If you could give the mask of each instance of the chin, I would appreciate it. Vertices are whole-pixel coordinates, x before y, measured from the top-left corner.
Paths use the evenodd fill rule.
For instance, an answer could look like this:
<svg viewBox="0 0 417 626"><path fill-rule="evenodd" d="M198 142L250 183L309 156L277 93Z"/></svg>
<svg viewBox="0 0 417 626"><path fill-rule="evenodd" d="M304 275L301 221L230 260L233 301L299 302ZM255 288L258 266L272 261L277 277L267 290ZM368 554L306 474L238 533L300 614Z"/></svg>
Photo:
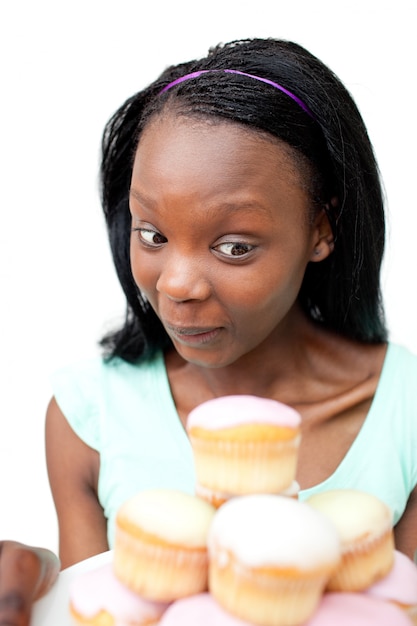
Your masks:
<svg viewBox="0 0 417 626"><path fill-rule="evenodd" d="M189 363L201 367L211 369L216 369L226 367L237 361L239 357L235 355L227 355L222 351L194 350L186 349L182 346L175 345L175 349L182 358Z"/></svg>

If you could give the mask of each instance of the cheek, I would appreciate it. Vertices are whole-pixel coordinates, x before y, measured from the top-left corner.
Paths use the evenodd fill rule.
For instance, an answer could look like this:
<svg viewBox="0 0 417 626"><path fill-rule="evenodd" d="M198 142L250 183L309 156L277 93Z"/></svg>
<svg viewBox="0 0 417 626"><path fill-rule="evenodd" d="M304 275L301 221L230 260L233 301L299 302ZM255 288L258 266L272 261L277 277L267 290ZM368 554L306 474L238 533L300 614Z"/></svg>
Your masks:
<svg viewBox="0 0 417 626"><path fill-rule="evenodd" d="M130 248L130 262L132 274L135 282L138 287L148 298L153 289L151 288L156 284L158 273L158 266L154 259L152 263L149 260L145 254L139 252L137 244L134 240L135 232L132 236Z"/></svg>
<svg viewBox="0 0 417 626"><path fill-rule="evenodd" d="M233 310L238 317L245 318L256 319L256 325L261 324L271 317L280 316L285 311L289 309L297 298L298 290L294 284L286 284L269 281L265 281L261 284L249 280L244 282L245 287L244 289L231 286L226 295L230 310Z"/></svg>
<svg viewBox="0 0 417 626"><path fill-rule="evenodd" d="M244 333L248 336L256 335L260 332L269 332L275 325L281 321L294 304L297 299L303 275L302 270L296 276L291 272L271 271L270 267L261 272L241 273L229 280L216 284L216 298L228 312L230 318L234 323L242 327Z"/></svg>
<svg viewBox="0 0 417 626"><path fill-rule="evenodd" d="M308 261L304 256L279 253L265 256L260 263L251 267L243 268L241 272L230 274L224 284L223 294L230 302L234 302L237 308L246 306L252 308L267 308L272 304L276 304L282 302L284 306L291 304L296 300L302 283Z"/></svg>

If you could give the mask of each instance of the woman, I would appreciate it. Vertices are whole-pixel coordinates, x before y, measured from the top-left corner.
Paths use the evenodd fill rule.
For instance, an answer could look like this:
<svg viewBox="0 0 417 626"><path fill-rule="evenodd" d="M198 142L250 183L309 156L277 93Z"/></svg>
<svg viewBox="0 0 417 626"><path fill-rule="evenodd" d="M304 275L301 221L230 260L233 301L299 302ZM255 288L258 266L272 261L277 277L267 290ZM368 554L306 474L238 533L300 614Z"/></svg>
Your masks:
<svg viewBox="0 0 417 626"><path fill-rule="evenodd" d="M202 401L221 395L248 393L278 399L298 409L304 421L297 477L303 497L330 487L354 487L373 492L390 505L394 513L397 547L411 555L417 546L415 488L417 481L414 385L417 378L416 359L403 348L388 344L380 293L379 275L384 245L384 210L378 170L364 123L348 92L328 68L297 44L272 40L250 40L218 46L205 58L169 68L146 89L129 99L110 120L103 137L102 197L116 269L128 302L124 327L102 340L109 359L79 364L57 374L47 417L47 455L50 479L59 519L61 559L65 565L107 549L112 542L114 518L120 504L137 490L161 486L193 491L194 479L191 451L183 430L190 410Z"/></svg>
<svg viewBox="0 0 417 626"><path fill-rule="evenodd" d="M370 491L388 503L394 513L396 547L411 556L417 545L416 381L417 359L404 348L388 343L380 291L380 270L384 246L384 211L378 169L364 123L349 93L328 68L299 45L283 41L254 39L219 46L202 59L168 68L154 83L128 100L110 120L103 137L102 198L116 269L128 303L124 326L103 339L106 358L81 363L56 373L46 424L48 470L59 521L61 558L63 567L111 547L115 513L122 502L136 491L156 486L194 491L193 459L184 428L190 410L206 399L240 392L278 399L296 408L302 416L303 428L297 475L302 498L323 489L352 487Z"/></svg>

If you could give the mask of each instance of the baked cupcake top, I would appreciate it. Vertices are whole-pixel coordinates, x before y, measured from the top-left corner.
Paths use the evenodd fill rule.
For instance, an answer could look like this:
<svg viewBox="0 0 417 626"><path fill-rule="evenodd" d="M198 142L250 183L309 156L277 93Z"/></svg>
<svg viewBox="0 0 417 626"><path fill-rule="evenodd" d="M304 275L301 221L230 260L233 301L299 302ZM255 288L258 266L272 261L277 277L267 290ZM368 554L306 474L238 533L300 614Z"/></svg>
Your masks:
<svg viewBox="0 0 417 626"><path fill-rule="evenodd" d="M69 596L71 605L78 614L87 618L92 618L102 611L106 611L114 617L116 623L133 623L134 618L138 622L140 617L144 623L159 618L169 605L165 603L145 600L119 582L113 573L112 564L110 563L79 575L70 585Z"/></svg>
<svg viewBox="0 0 417 626"><path fill-rule="evenodd" d="M197 406L190 412L187 422L187 430L197 427L212 430L237 426L247 424L261 424L299 429L301 419L299 413L292 408L277 401L250 395L230 395L209 400Z"/></svg>
<svg viewBox="0 0 417 626"><path fill-rule="evenodd" d="M140 491L124 503L120 508L117 515L117 524L134 535L139 532L143 532L167 542L184 546L205 548L208 530L215 512L215 508L201 498L175 490L162 489Z"/></svg>
<svg viewBox="0 0 417 626"><path fill-rule="evenodd" d="M378 537L391 529L393 518L391 510L387 505L374 495L354 489L339 489L322 492L312 496L306 501L309 505L329 518L335 525L339 531L342 543L342 548L357 540L366 540Z"/></svg>
<svg viewBox="0 0 417 626"><path fill-rule="evenodd" d="M218 559L229 559L228 553L233 553L239 561L252 568L273 567L294 567L300 570L308 571L317 567L338 564L340 557L340 540L336 529L327 518L303 502L285 496L275 495L256 494L234 498L223 505L215 515L209 532L208 541L209 553L216 553Z"/></svg>
<svg viewBox="0 0 417 626"><path fill-rule="evenodd" d="M412 626L411 622L404 611L393 605L364 595L359 593L341 592L333 593L325 593L317 610L311 619L302 626Z"/></svg>
<svg viewBox="0 0 417 626"><path fill-rule="evenodd" d="M159 626L254 626L247 622L235 617L228 613L221 607L218 604L209 593L203 593L192 596L177 601L172 604L159 622Z"/></svg>
<svg viewBox="0 0 417 626"><path fill-rule="evenodd" d="M417 605L417 566L406 555L396 550L394 552L394 564L390 572L382 579L375 583L363 592L367 595L385 600L397 602L397 603L410 606Z"/></svg>

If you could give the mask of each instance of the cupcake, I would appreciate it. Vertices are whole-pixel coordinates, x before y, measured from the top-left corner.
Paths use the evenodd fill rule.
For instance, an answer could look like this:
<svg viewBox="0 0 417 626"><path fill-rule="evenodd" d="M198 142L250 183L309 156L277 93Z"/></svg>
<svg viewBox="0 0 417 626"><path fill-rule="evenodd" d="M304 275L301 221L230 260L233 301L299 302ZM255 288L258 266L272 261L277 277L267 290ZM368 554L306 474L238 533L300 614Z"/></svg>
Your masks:
<svg viewBox="0 0 417 626"><path fill-rule="evenodd" d="M213 505L216 509L229 500L237 495L224 492L216 491L206 488L197 483L196 486L196 495ZM300 485L295 479L289 487L275 495L281 495L297 499L300 489Z"/></svg>
<svg viewBox="0 0 417 626"><path fill-rule="evenodd" d="M396 550L394 552L394 565L388 574L383 578L366 589L363 593L369 596L390 602L405 611L413 623L417 625L417 567L413 561L404 554Z"/></svg>
<svg viewBox="0 0 417 626"><path fill-rule="evenodd" d="M114 570L117 578L135 592L148 599L169 602L178 598L206 590L208 573L207 535L215 510L211 505L197 497L173 490L158 489L139 492L121 506L116 517L116 524L114 554Z"/></svg>
<svg viewBox="0 0 417 626"><path fill-rule="evenodd" d="M197 496L208 502L216 509L217 509L232 498L235 497L234 494L213 490L196 483L195 492Z"/></svg>
<svg viewBox="0 0 417 626"><path fill-rule="evenodd" d="M388 506L376 497L372 495L361 491L349 489L340 489L320 493L310 497L307 501L308 505L327 516L339 531L342 549L342 562L331 578L328 584L328 589L334 591L361 591L388 574L394 563L394 540L392 522L392 513Z"/></svg>
<svg viewBox="0 0 417 626"><path fill-rule="evenodd" d="M233 498L216 511L208 536L209 558L209 588L214 598L224 609L240 619L262 626L293 626L301 624L311 616L316 608L330 576L338 564L340 557L340 540L336 530L326 517L307 505L295 499L277 495L256 494Z"/></svg>
<svg viewBox="0 0 417 626"><path fill-rule="evenodd" d="M124 586L114 575L111 562L110 563L79 575L72 583L69 590L70 612L71 623L75 626L103 626L110 625L149 626L158 624L160 618L169 605L145 600Z"/></svg>
<svg viewBox="0 0 417 626"><path fill-rule="evenodd" d="M368 597L360 593L340 592L325 593L316 612L303 626L412 626L412 624L404 612L394 606L374 598Z"/></svg>
<svg viewBox="0 0 417 626"><path fill-rule="evenodd" d="M235 617L223 609L213 598L209 593L202 593L174 602L164 614L160 622L160 626L201 626L205 625L216 626L253 626L252 624Z"/></svg>
<svg viewBox="0 0 417 626"><path fill-rule="evenodd" d="M196 407L188 416L187 429L193 451L198 485L213 491L237 495L255 493L279 493L289 487L295 478L299 447L301 418L295 410L277 401L248 395L235 395L222 397L210 400Z"/></svg>

